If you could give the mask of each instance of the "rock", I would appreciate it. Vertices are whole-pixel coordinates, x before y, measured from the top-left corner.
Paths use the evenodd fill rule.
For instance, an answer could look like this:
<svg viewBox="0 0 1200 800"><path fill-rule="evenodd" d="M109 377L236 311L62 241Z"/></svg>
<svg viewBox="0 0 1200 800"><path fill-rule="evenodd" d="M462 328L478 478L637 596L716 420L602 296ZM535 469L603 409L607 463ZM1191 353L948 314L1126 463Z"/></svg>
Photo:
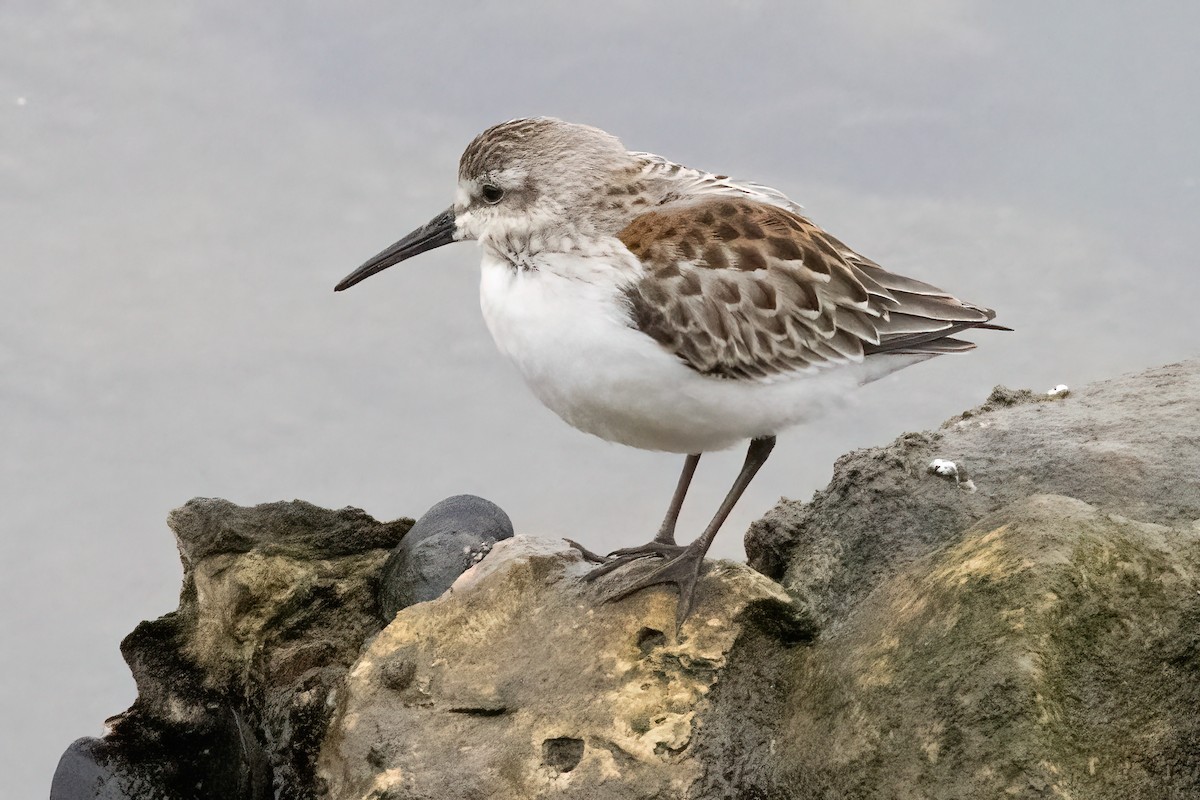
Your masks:
<svg viewBox="0 0 1200 800"><path fill-rule="evenodd" d="M167 767L166 763L150 764L133 764L126 749L115 743L95 738L81 738L68 747L60 759L51 784L50 800L171 800L172 796L166 786L168 780L163 774Z"/></svg>
<svg viewBox="0 0 1200 800"><path fill-rule="evenodd" d="M518 537L498 542L487 559L463 575L439 601L407 607L368 645L348 676L322 754L319 770L332 798L633 798L710 797L745 791L771 779L768 773L743 776L748 748L768 757L782 687L762 678L761 666L777 662L813 631L776 585L744 566L718 561L701 580L696 609L675 639L675 592L665 589L648 590L620 603L597 604L596 587L578 580L590 567L565 541ZM747 731L725 721L733 716L766 723Z"/></svg>
<svg viewBox="0 0 1200 800"><path fill-rule="evenodd" d="M831 484L808 503L783 502L753 527L746 541L752 564L780 580L823 626L820 637L783 672L793 687L780 709L788 719L776 762L789 798L958 798L962 797L1163 798L1200 796L1200 609L1200 467L1200 361L1189 361L1051 396L998 388L983 406L952 419L938 432L904 435L888 446L855 452L838 460ZM929 472L934 459L957 462L956 481ZM974 491L961 491L962 470L969 469Z"/></svg>
<svg viewBox="0 0 1200 800"><path fill-rule="evenodd" d="M854 797L863 799L1000 797L1117 799L1200 797L1200 575L1200 531L1134 522L1062 496L1034 495L983 518L954 543L908 563L878 587L791 665L793 688L781 707L787 718L776 755L796 798Z"/></svg>
<svg viewBox="0 0 1200 800"><path fill-rule="evenodd" d="M448 589L459 576L485 556L496 542L513 536L513 525L506 513L490 501L471 495L456 495L441 501L428 510L402 539L384 564L380 581L379 601L385 620L390 620L399 610L415 603L435 599Z"/></svg>
<svg viewBox="0 0 1200 800"><path fill-rule="evenodd" d="M146 798L196 798L313 798L319 795L312 769L331 709L327 702L368 638L381 628L376 600L377 575L389 551L412 525L411 519L381 524L358 509L326 510L300 501L243 508L223 500L196 499L169 515L185 570L179 610L140 625L122 642L122 651L138 686L138 698L129 710L109 721L111 732L104 739L76 741L63 757L55 777L55 798Z"/></svg>
<svg viewBox="0 0 1200 800"><path fill-rule="evenodd" d="M242 508L221 500L196 500L171 515L185 569L179 610L137 627L121 645L140 690L132 709L111 720L111 734L71 745L54 778L53 798L316 798L390 800L461 798L748 798L752 800L912 800L993 797L1117 800L1200 797L1200 447L1200 360L1056 394L997 389L986 403L942 427L839 459L831 484L808 503L784 502L753 527L747 543L753 567L710 561L698 586L697 608L676 637L674 589L658 586L614 603L600 603L605 588L578 580L589 567L562 540L499 537L490 554L462 572L460 532L471 529L477 545L511 528L478 503L413 531L406 554L449 545L456 577L451 586L384 617L384 607L413 585L392 560L387 593L379 578L412 522L379 523L357 510L328 511L300 502Z"/></svg>
<svg viewBox="0 0 1200 800"><path fill-rule="evenodd" d="M753 525L745 540L750 565L776 579L813 610L823 625L834 624L889 575L938 548L958 541L963 531L991 512L1040 492L1068 496L1133 519L1169 525L1185 525L1200 518L1200 359L1109 380L1056 396L997 388L984 405L950 420L938 431L903 435L888 446L852 452L837 461L831 483L808 502L784 501ZM952 460L970 475L974 491L968 491L927 471L934 459Z"/></svg>
<svg viewBox="0 0 1200 800"><path fill-rule="evenodd" d="M267 800L272 797L270 770L264 753L253 732L229 706L214 706L192 725L124 725L121 735L76 740L64 753L55 772L50 793L50 800L216 800Z"/></svg>
<svg viewBox="0 0 1200 800"><path fill-rule="evenodd" d="M333 511L301 501L267 503L249 507L243 507L219 498L195 498L169 514L168 523L174 533L185 569L211 556L240 554L253 552L302 560L355 556L377 549L390 549L413 526L412 520L404 519L389 523L379 523L360 509L350 508Z"/></svg>

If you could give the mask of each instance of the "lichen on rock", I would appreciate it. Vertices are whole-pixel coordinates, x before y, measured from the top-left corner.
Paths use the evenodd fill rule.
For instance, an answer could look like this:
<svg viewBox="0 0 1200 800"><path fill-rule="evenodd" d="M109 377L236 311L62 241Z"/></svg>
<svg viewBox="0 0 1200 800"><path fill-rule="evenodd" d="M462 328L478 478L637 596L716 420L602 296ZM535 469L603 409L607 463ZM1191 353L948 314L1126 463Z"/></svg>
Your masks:
<svg viewBox="0 0 1200 800"><path fill-rule="evenodd" d="M1200 518L1200 361L1189 361L1093 384L1056 399L998 387L981 407L953 418L937 431L904 434L888 445L851 452L837 460L830 484L807 502L783 501L753 525L745 538L749 564L783 583L800 601L810 605L823 625L833 623L852 608L887 575L940 546L952 543L984 515L1034 494L1060 494L1137 520L1179 526ZM935 457L967 464L976 492L963 492L929 474L927 467Z"/></svg>
<svg viewBox="0 0 1200 800"><path fill-rule="evenodd" d="M327 702L368 638L383 626L376 603L377 574L384 559L412 524L411 519L382 524L358 509L326 510L301 501L241 507L222 499L197 498L171 513L168 521L176 537L185 571L179 609L156 620L141 623L121 644L138 687L138 698L130 709L108 721L112 732L102 740L82 740L65 756L53 783L55 800L89 796L70 788L86 773L111 797L218 798L312 798L318 795L313 767L331 709Z"/></svg>
<svg viewBox="0 0 1200 800"><path fill-rule="evenodd" d="M983 518L955 543L912 562L883 584L796 661L795 689L784 704L789 721L779 756L791 776L823 785L831 795L871 798L1032 797L1185 797L1200 785L1195 745L1200 744L1200 605L1197 601L1200 538L1191 532L1118 518L1075 499L1036 494Z"/></svg>

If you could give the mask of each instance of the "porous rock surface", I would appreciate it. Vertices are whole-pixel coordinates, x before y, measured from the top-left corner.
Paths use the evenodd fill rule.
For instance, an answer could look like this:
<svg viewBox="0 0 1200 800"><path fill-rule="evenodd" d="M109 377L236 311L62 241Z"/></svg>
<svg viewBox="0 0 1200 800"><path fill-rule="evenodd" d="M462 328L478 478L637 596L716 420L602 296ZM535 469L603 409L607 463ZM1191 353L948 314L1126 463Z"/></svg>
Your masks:
<svg viewBox="0 0 1200 800"><path fill-rule="evenodd" d="M812 633L778 585L742 565L717 561L702 579L696 609L676 637L674 594L645 591L621 603L597 604L597 587L579 580L591 567L565 541L519 537L499 542L478 566L464 574L441 600L407 607L369 644L349 674L321 757L321 776L332 798L676 798L733 794L745 783L726 779L768 753L776 726L779 691L735 693L738 686L758 679L747 663L783 653ZM709 721L739 716L766 722L747 732Z"/></svg>
<svg viewBox="0 0 1200 800"><path fill-rule="evenodd" d="M807 503L784 501L753 527L746 542L753 567L711 561L698 589L697 609L676 636L674 590L659 586L610 605L599 603L605 587L579 581L588 566L560 541L519 536L499 542L441 596L386 616L377 601L382 566L411 523L378 523L357 510L327 511L297 502L245 509L217 500L194 501L172 515L186 571L179 612L139 626L122 646L140 687L138 700L103 740L80 740L65 753L51 798L357 798L388 800L447 798L747 798L751 800L917 800L985 797L1150 800L1200 797L1200 414L1200 362L1190 360L1053 396L1004 389L941 428L840 458L830 485ZM957 462L958 482L928 471L935 458Z"/></svg>
<svg viewBox="0 0 1200 800"><path fill-rule="evenodd" d="M1175 528L1132 521L1062 495L1032 495L983 518L954 543L900 567L790 665L793 687L781 709L786 721L775 764L795 798L869 798L873 800L947 800L980 797L1107 799L1200 798L1200 527Z"/></svg>
<svg viewBox="0 0 1200 800"><path fill-rule="evenodd" d="M999 797L1116 799L1200 797L1200 534L1200 361L1188 360L1053 396L997 388L985 404L950 420L938 431L904 435L888 446L854 452L838 460L831 483L808 503L784 501L753 526L746 539L751 564L780 581L818 620L821 636L788 666L791 690L781 712L788 719L775 766L783 772L789 798L924 798ZM950 459L965 469L975 491L929 473L934 458Z"/></svg>
<svg viewBox="0 0 1200 800"><path fill-rule="evenodd" d="M850 452L837 461L831 483L808 502L784 501L753 525L745 538L749 564L784 584L788 591L811 606L823 624L834 623L890 574L935 549L956 542L965 530L987 514L1035 494L1057 494L1081 500L1105 511L1148 522L1187 526L1200 517L1200 360L1191 360L1101 382L1057 396L997 387L983 405L950 419L937 431L904 434L889 445ZM976 490L972 493L929 474L929 464L936 458L950 459L965 469Z"/></svg>

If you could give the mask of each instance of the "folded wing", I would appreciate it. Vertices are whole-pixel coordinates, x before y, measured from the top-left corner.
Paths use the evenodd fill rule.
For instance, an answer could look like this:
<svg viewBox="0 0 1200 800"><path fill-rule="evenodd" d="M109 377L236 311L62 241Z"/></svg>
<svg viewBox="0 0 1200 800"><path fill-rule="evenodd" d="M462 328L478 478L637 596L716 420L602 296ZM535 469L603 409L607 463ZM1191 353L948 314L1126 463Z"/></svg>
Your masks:
<svg viewBox="0 0 1200 800"><path fill-rule="evenodd" d="M673 204L639 215L618 236L645 267L643 278L625 288L632 325L660 343L696 371L717 377L768 380L885 354L940 354L971 349L975 345L953 337L962 330L990 326L994 311L961 301L934 286L890 272L846 247L790 207L720 192Z"/></svg>

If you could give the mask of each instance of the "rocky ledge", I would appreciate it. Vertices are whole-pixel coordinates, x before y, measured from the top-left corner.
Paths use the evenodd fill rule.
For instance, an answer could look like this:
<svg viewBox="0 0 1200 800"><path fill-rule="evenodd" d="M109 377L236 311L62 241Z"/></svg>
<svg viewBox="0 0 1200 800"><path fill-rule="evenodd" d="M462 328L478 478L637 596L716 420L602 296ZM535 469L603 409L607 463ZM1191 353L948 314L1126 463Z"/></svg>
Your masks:
<svg viewBox="0 0 1200 800"><path fill-rule="evenodd" d="M578 580L587 567L564 541L515 536L500 509L470 497L446 500L419 521L377 522L358 510L327 511L298 501L242 508L220 500L195 500L170 515L186 573L178 611L137 627L121 645L140 689L134 707L109 721L110 734L70 745L55 775L51 798L373 798L377 800L484 798L1187 798L1200 796L1200 408L1200 361L1190 361L1054 395L997 389L985 404L931 431L842 457L829 486L807 502L783 501L746 535L750 566L713 561L701 582L696 610L676 636L673 592L660 587L612 604L597 603L598 588Z"/></svg>

